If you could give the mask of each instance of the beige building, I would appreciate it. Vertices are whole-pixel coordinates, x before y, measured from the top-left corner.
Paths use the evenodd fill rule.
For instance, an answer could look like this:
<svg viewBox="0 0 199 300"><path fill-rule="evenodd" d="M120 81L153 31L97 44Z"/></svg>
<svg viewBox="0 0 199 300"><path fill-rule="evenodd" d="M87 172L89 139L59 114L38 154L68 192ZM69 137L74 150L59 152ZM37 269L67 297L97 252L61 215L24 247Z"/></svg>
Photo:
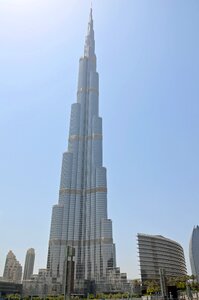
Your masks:
<svg viewBox="0 0 199 300"><path fill-rule="evenodd" d="M7 255L5 264L3 276L3 280L7 281L11 281L16 283L20 283L21 282L22 274L22 268L21 264L17 261L16 257L12 251L10 250Z"/></svg>

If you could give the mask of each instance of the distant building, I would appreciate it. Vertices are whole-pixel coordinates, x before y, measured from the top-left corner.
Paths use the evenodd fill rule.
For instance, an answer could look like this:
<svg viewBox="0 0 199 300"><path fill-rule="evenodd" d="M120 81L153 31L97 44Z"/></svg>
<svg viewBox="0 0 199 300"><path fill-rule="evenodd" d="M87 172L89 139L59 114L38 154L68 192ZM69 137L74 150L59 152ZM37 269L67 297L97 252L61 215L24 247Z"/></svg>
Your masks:
<svg viewBox="0 0 199 300"><path fill-rule="evenodd" d="M46 269L39 269L39 270L38 274L35 274L31 275L31 278L26 280L23 280L23 297L30 296L38 296L42 298L46 296L48 294L52 294L52 290L48 290L49 286L47 283L46 278Z"/></svg>
<svg viewBox="0 0 199 300"><path fill-rule="evenodd" d="M104 289L104 292L117 293L129 292L130 290L130 285L127 280L127 275L126 273L122 273L121 274L119 266L115 268L111 268L107 269L107 274L106 285Z"/></svg>
<svg viewBox="0 0 199 300"><path fill-rule="evenodd" d="M35 250L32 248L31 248L27 250L26 256L24 269L23 280L25 280L30 279L32 274L33 274L34 265L35 257Z"/></svg>
<svg viewBox="0 0 199 300"><path fill-rule="evenodd" d="M183 276L187 274L184 253L183 249L180 244L174 241L159 235L155 235L137 234L139 252L140 266L141 276L142 282L149 280L160 280L160 277L159 273L160 269L164 269L165 275L166 277Z"/></svg>
<svg viewBox="0 0 199 300"><path fill-rule="evenodd" d="M16 257L12 251L9 251L6 258L5 266L3 276L3 280L7 281L11 281L16 283L20 283L21 282L22 274L22 268L21 264L17 261Z"/></svg>
<svg viewBox="0 0 199 300"><path fill-rule="evenodd" d="M192 233L190 241L189 250L189 254L190 262L191 266L192 274L196 276L196 277L199 282L199 226L195 226L197 227L194 227Z"/></svg>

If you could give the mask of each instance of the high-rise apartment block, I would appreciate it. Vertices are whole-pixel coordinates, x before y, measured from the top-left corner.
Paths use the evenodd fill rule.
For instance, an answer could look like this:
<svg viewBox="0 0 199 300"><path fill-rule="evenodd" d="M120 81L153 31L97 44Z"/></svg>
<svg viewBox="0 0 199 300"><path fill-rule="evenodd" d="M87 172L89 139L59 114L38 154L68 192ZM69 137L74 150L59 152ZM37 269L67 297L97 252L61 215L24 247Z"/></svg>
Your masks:
<svg viewBox="0 0 199 300"><path fill-rule="evenodd" d="M24 280L30 279L32 274L33 274L34 265L35 257L35 250L33 248L29 248L31 249L28 249L26 254L24 270L23 279Z"/></svg>
<svg viewBox="0 0 199 300"><path fill-rule="evenodd" d="M191 265L192 274L195 275L197 280L199 281L199 226L195 226L197 227L194 227L192 233L190 241L189 250L190 263Z"/></svg>
<svg viewBox="0 0 199 300"><path fill-rule="evenodd" d="M165 277L169 276L167 277L183 276L187 274L184 253L183 249L180 244L174 241L159 235L155 235L137 234L139 253L141 276L142 282L149 280L160 280L160 270L164 270Z"/></svg>
<svg viewBox="0 0 199 300"><path fill-rule="evenodd" d="M3 279L7 281L11 281L16 283L20 283L21 282L22 274L22 268L21 264L17 261L16 257L12 251L9 251L7 255L4 269L3 278Z"/></svg>
<svg viewBox="0 0 199 300"><path fill-rule="evenodd" d="M99 78L96 67L95 43L93 26L92 9L91 9L87 35L85 40L84 55L80 58L77 95L77 102L72 104L70 121L70 125L68 143L68 149L63 155L59 196L58 204L53 206L50 234L47 264L48 275L52 278L52 282L63 282L64 274L64 262L66 258L66 252L67 246L71 246L75 248L75 263L74 272L75 286L81 286L85 280L98 282L101 280L106 280L107 274L107 270L116 267L115 246L113 242L112 231L112 221L108 219L107 208L107 192L106 169L103 165L102 146L102 119L99 115Z"/></svg>

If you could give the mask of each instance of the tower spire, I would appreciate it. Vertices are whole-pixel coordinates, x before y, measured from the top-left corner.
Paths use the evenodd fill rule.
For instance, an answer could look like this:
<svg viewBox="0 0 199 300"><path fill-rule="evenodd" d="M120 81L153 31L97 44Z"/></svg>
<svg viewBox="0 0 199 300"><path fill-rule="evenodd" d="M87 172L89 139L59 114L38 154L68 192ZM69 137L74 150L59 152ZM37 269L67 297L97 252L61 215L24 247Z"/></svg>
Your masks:
<svg viewBox="0 0 199 300"><path fill-rule="evenodd" d="M92 1L91 1L90 14L90 21L92 18L92 12L93 8L92 5Z"/></svg>
<svg viewBox="0 0 199 300"><path fill-rule="evenodd" d="M95 54L95 44L94 37L93 20L92 1L91 4L89 19L88 26L88 28L85 43L84 51L84 55L87 57L94 56Z"/></svg>
<svg viewBox="0 0 199 300"><path fill-rule="evenodd" d="M90 13L88 27L88 35L91 31L92 29L93 31L93 20L92 9L92 5L91 3Z"/></svg>

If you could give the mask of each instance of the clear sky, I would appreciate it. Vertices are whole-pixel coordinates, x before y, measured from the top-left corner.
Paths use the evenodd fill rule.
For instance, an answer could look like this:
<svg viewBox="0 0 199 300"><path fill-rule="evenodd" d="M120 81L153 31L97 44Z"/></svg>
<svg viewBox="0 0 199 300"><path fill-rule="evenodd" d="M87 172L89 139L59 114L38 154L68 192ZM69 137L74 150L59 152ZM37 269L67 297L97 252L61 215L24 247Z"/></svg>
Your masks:
<svg viewBox="0 0 199 300"><path fill-rule="evenodd" d="M104 164L108 171L108 206L109 216L113 221L114 240L116 244L117 264L131 278L139 277L138 256L136 242L136 233L160 234L179 242L184 248L189 274L188 245L193 226L199 224L199 34L199 0L93 0L93 8L96 48L100 78L100 114L103 118L104 145ZM2 274L7 253L11 248L20 262L24 264L26 250L32 246L36 252L35 272L46 265L52 204L57 204L62 154L67 148L68 130L71 104L76 101L78 61L82 54L88 19L90 4L90 0L0 0L0 148L0 195L1 199L0 212L0 275Z"/></svg>

